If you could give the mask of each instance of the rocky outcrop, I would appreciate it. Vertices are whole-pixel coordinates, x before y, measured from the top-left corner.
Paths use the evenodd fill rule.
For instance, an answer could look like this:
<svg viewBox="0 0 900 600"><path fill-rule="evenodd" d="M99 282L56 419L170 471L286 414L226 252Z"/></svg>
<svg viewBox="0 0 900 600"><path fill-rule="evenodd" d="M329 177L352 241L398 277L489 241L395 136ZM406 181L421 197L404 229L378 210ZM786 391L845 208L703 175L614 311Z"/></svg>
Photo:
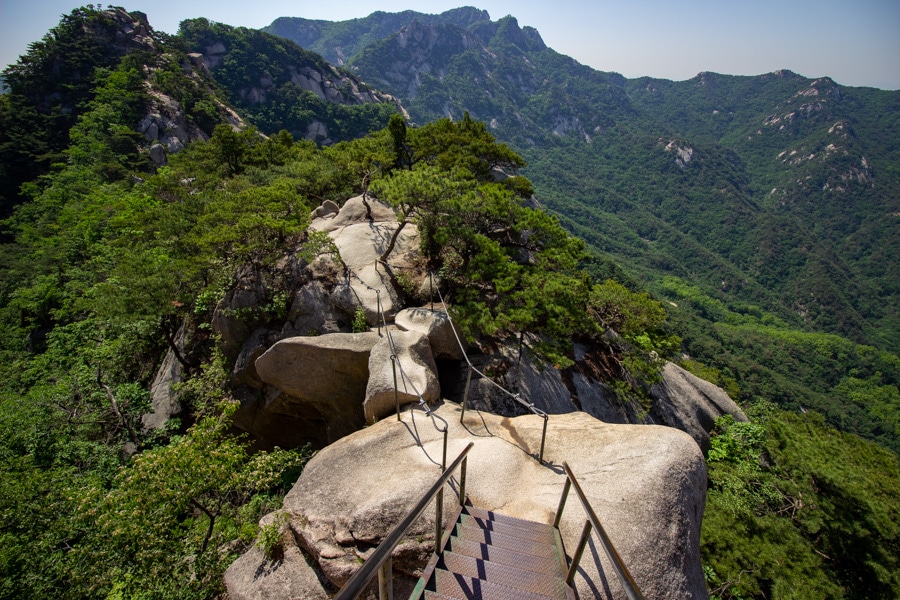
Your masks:
<svg viewBox="0 0 900 600"><path fill-rule="evenodd" d="M251 548L233 563L225 574L224 578L229 600L274 600L278 598L289 598L293 600L326 600L332 596L325 590L332 587L322 574L309 563L304 555L293 541L290 530L285 520L281 530L281 547L272 558L267 557L262 549L256 546ZM282 513L269 513L260 522L260 526L269 526L280 519Z"/></svg>
<svg viewBox="0 0 900 600"><path fill-rule="evenodd" d="M380 322L379 308L389 320L393 320L394 314L402 308L400 292L395 288L390 270L413 267L419 259L419 241L418 230L414 224L407 224L398 236L387 265L378 263L378 259L388 247L391 239L399 225L392 209L373 197L358 196L347 200L338 213L328 212L312 221L311 226L315 230L328 232L336 247L344 264L349 270L347 279L335 287L331 297L332 303L344 312L353 315L357 306L363 306L369 324L374 326ZM324 205L315 212L324 212L328 210Z"/></svg>
<svg viewBox="0 0 900 600"><path fill-rule="evenodd" d="M296 545L290 545L277 560L269 560L260 548L254 546L234 562L226 572L224 578L229 600L327 600L331 597L324 589L328 584L319 580L315 569L308 564L304 555Z"/></svg>
<svg viewBox="0 0 900 600"><path fill-rule="evenodd" d="M716 419L727 414L732 415L736 421L747 421L747 418L734 401L720 388L692 374L672 363L667 363L662 371L662 380L650 390L654 400L650 415L655 422L680 429L692 436L704 452L708 450L710 442L709 433L712 429Z"/></svg>
<svg viewBox="0 0 900 600"><path fill-rule="evenodd" d="M288 314L288 321L299 335L318 335L324 333L337 333L341 331L342 323L347 319L330 303L330 294L322 282L314 280L305 285L295 293Z"/></svg>
<svg viewBox="0 0 900 600"><path fill-rule="evenodd" d="M379 419L396 412L397 406L421 400L430 403L437 401L440 397L440 387L437 376L437 370L428 337L420 332L395 331L388 331L371 351L369 362L369 375L364 404L366 423L372 423Z"/></svg>
<svg viewBox="0 0 900 600"><path fill-rule="evenodd" d="M513 418L467 413L465 427L459 423L459 407L445 403L436 410L449 424L448 462L472 440L476 443L468 459L467 491L470 501L477 507L548 524L552 519L565 481L558 468L564 460L571 466L611 539L647 598L707 598L699 556L699 533L705 500L706 468L698 447L685 433L666 427L607 425L583 413L550 416L544 466L534 459L540 445L542 419L532 416ZM421 411L406 411L400 423L388 418L323 449L311 460L284 502L296 540L333 584L341 586L440 474L442 438ZM408 589L426 562L433 543L434 513L428 509L394 551L396 590ZM575 583L581 598L598 597L605 589L618 598L618 584L599 547L592 546L585 554ZM566 548L575 548L585 517L575 499L570 499L562 517L561 532ZM454 501L451 494L445 494L446 516ZM268 598L290 598L289 591Z"/></svg>
<svg viewBox="0 0 900 600"><path fill-rule="evenodd" d="M329 334L311 337L295 337L279 341L256 360L255 367L260 380L277 390L266 402L266 412L303 418L309 416L310 407L319 413L327 424L329 441L334 441L364 426L363 406L368 378L369 354L380 338L375 332L353 334Z"/></svg>
<svg viewBox="0 0 900 600"><path fill-rule="evenodd" d="M416 331L425 334L428 338L433 356L437 358L443 358L461 360L465 358L459 343L464 343L464 338L462 334L454 331L453 324L444 310L433 310L423 307L404 309L395 316L395 323L398 328L404 331Z"/></svg>
<svg viewBox="0 0 900 600"><path fill-rule="evenodd" d="M312 213L315 217L310 226L313 230L331 232L351 225L363 223L393 223L397 221L396 214L389 206L373 197L360 195L349 199L338 209L333 202L326 201Z"/></svg>
<svg viewBox="0 0 900 600"><path fill-rule="evenodd" d="M677 428L691 435L705 452L709 446L709 434L716 418L730 413L737 421L745 421L746 417L734 401L720 388L687 372L673 363L665 363L660 371L661 381L649 389L649 410L636 399L623 401L607 383L615 369L612 359L601 347L575 343L574 366L562 370L535 357L526 344L520 355L515 346L509 345L482 349L483 354L470 356L478 371L492 374L490 381L474 373L470 384L468 406L507 416L526 415L527 409L491 381L498 383L524 401L547 413L559 415L580 410L607 423L657 424ZM460 403L464 397L466 373L464 366L445 378L444 397Z"/></svg>
<svg viewBox="0 0 900 600"><path fill-rule="evenodd" d="M158 370L150 389L151 401L151 412L142 415L142 425L144 430L161 429L172 418L181 414L182 407L175 389L175 385L181 382L184 375L184 367L177 359L174 350L170 348L166 353L162 363ZM179 352L184 352L187 339L187 334L185 328L181 327L175 337L175 345Z"/></svg>

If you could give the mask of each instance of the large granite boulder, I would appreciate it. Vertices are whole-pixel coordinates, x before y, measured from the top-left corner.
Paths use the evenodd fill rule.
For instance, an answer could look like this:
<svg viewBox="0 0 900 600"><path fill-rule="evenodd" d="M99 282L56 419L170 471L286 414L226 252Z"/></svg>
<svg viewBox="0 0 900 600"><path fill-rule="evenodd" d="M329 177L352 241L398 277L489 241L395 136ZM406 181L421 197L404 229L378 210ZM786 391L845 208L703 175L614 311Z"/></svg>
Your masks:
<svg viewBox="0 0 900 600"><path fill-rule="evenodd" d="M400 311L395 318L395 323L399 329L406 331L417 331L427 335L434 357L460 360L464 360L465 356L458 343L464 342L464 337L458 331L454 333L454 328L446 312L442 310L432 310L426 307L420 308L410 308Z"/></svg>
<svg viewBox="0 0 900 600"><path fill-rule="evenodd" d="M437 376L437 370L428 339L423 333L392 330L385 333L384 337L372 348L369 361L369 377L364 405L364 412L367 423L372 423L379 419L396 412L397 402L401 406L411 402L417 402L420 397L428 403L432 403L440 398L440 387ZM396 357L396 366L392 360L392 356ZM394 382L396 374L396 399Z"/></svg>
<svg viewBox="0 0 900 600"><path fill-rule="evenodd" d="M692 374L675 364L667 362L662 371L662 381L651 388L651 394L654 400L649 416L656 422L683 430L690 434L706 453L710 444L710 433L717 418L729 414L737 421L744 422L748 419L734 401L719 387Z"/></svg>
<svg viewBox="0 0 900 600"><path fill-rule="evenodd" d="M379 309L383 312L388 321L393 320L394 314L402 308L401 295L393 284L395 278L391 273L391 269L406 269L416 264L420 259L418 230L414 224L406 224L397 237L387 265L377 262L388 247L395 232L400 227L392 208L372 197L357 196L346 201L338 213L328 212L329 208L324 205L315 211L324 215L312 220L311 229L328 232L349 272L346 280L335 287L331 295L331 304L348 314L353 315L358 305L365 310L367 322L371 325L377 325L381 319Z"/></svg>
<svg viewBox="0 0 900 600"><path fill-rule="evenodd" d="M564 484L561 462L569 463L609 536L647 598L708 598L699 558L699 534L705 502L706 470L703 456L691 437L675 429L656 426L608 425L582 412L550 416L543 465L535 460L541 441L542 419L531 415L513 418L467 412L464 426L459 423L459 406L444 403L435 410L449 424L448 463L470 442L476 443L468 459L467 495L474 506L516 517L547 523L551 522ZM442 458L442 437L422 411L413 410L402 412L402 422L389 418L346 437L318 452L283 502L296 540L334 585L342 585L439 475ZM434 514L428 509L393 553L397 590L408 590L427 560L433 541ZM580 597L624 597L598 543L592 542L585 554L575 582ZM561 522L561 535L569 552L575 548L585 517L576 498L570 497ZM454 501L452 494L445 494L446 516ZM287 591L271 598L290 598Z"/></svg>
<svg viewBox="0 0 900 600"><path fill-rule="evenodd" d="M330 232L349 225L367 222L397 222L396 214L389 206L373 197L360 195L347 200L339 210L335 211L336 205L332 202L326 201L312 213L313 219L311 223L311 228L320 231Z"/></svg>
<svg viewBox="0 0 900 600"><path fill-rule="evenodd" d="M307 417L311 406L328 422L328 441L333 441L364 426L363 406L368 378L369 354L380 338L375 332L351 334L339 333L308 337L294 337L278 341L255 361L256 374L262 382L277 389L279 393L266 401L267 412L302 417Z"/></svg>
<svg viewBox="0 0 900 600"><path fill-rule="evenodd" d="M333 595L325 590L332 591L332 587L320 572L308 563L305 556L293 541L291 533L285 522L281 529L281 548L271 557L267 557L262 549L257 546L252 547L233 563L225 573L224 578L229 600L274 600L280 598L289 598L293 600L326 600ZM271 513L260 520L260 527L271 526L280 520L280 513Z"/></svg>

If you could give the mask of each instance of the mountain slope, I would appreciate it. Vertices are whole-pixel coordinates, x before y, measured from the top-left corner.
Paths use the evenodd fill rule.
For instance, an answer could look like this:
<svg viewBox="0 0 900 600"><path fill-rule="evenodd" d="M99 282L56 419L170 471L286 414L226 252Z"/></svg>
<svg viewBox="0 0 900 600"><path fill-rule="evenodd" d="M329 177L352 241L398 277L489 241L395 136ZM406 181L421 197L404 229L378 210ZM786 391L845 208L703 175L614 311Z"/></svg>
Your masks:
<svg viewBox="0 0 900 600"><path fill-rule="evenodd" d="M355 39L379 38L342 60L365 81L400 98L413 121L421 124L445 115L459 120L467 111L525 158L537 197L570 230L667 300L687 354L712 368L707 374L747 403L763 396L793 409L812 407L826 415L830 423L898 449L900 403L889 400L882 411L879 401L849 391L857 379L896 390L900 377L894 354L900 349L900 280L894 270L898 263L900 199L897 132L900 119L900 92L840 87L828 78L811 80L786 70L749 78L703 73L686 82L632 79L592 69L545 46L536 29L520 27L513 17L462 24L451 15L402 14L403 27L386 35L399 18L378 12L362 20L317 26L322 33L314 43L322 50L332 31L352 32Z"/></svg>
<svg viewBox="0 0 900 600"><path fill-rule="evenodd" d="M536 29L520 27L512 17L463 25L453 12L436 15L376 13L365 19L319 27L318 48L325 44L333 30L350 31L359 39L383 36L344 61L364 80L401 98L414 121L425 122L441 116L461 117L464 111L489 124L493 133L527 157L538 197L596 247L639 273L652 286L664 274L690 275L709 292L731 301L761 303L790 323L897 350L900 346L898 279L889 266L897 263L898 176L897 165L900 93L838 86L828 79L808 80L786 70L758 77L733 77L704 73L689 81L627 80L616 74L595 71L546 47ZM410 23L392 34L384 33L403 20Z"/></svg>

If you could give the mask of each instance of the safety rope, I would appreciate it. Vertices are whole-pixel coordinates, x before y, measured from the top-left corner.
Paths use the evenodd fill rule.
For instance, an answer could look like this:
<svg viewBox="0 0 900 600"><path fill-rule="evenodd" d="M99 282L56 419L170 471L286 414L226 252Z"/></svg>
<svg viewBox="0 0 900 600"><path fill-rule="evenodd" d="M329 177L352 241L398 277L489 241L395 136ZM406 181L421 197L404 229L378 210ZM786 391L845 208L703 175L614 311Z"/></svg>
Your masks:
<svg viewBox="0 0 900 600"><path fill-rule="evenodd" d="M358 275L348 268L348 273L356 279L369 290L376 292L377 310L388 341L392 366L396 366L400 373L400 380L402 384L404 393L410 394L410 388L418 400L416 406L421 407L429 418L436 430L444 434L445 438L444 444L446 453L446 435L450 427L444 418L432 411L420 392L415 385L412 379L403 368L393 338L392 333L388 328L386 318L380 298L380 290L369 285ZM412 403L409 409L413 420L415 419ZM444 426L438 425L439 420ZM395 394L397 384L395 379ZM446 463L446 456L442 462Z"/></svg>

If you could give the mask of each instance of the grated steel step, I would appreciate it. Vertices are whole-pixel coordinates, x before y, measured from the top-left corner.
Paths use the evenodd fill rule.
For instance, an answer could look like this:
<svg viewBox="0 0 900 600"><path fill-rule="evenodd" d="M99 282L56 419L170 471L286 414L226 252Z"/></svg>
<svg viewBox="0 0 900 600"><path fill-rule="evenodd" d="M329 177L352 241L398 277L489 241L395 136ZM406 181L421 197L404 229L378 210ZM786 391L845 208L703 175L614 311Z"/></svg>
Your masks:
<svg viewBox="0 0 900 600"><path fill-rule="evenodd" d="M524 554L497 546L492 546L455 537L451 537L448 541L445 550L489 561L535 572L556 576L560 573L561 566L558 554L551 557L544 557Z"/></svg>
<svg viewBox="0 0 900 600"><path fill-rule="evenodd" d="M478 599L503 600L559 600L560 596L548 596L510 587L455 573L442 569L436 569L433 574L432 580L425 589L456 599L474 600Z"/></svg>
<svg viewBox="0 0 900 600"><path fill-rule="evenodd" d="M428 600L457 600L456 598L444 595L427 589L422 597Z"/></svg>
<svg viewBox="0 0 900 600"><path fill-rule="evenodd" d="M496 563L444 550L438 566L459 575L466 576L515 589L551 597L560 598L565 596L565 585L562 577L558 573L555 577L545 573L528 571L520 568Z"/></svg>
<svg viewBox="0 0 900 600"><path fill-rule="evenodd" d="M546 557L552 557L557 554L555 547L549 544L514 536L506 535L475 527L468 527L457 524L452 534L461 539L499 547L530 555Z"/></svg>
<svg viewBox="0 0 900 600"><path fill-rule="evenodd" d="M527 520L477 508L472 506L465 506L462 513L472 517L483 520L490 520L526 529L531 528L553 529L550 525Z"/></svg>
<svg viewBox="0 0 900 600"><path fill-rule="evenodd" d="M491 520L483 520L464 514L460 514L459 523L464 527L468 527L485 529L496 533L513 537L517 537L550 544L554 543L554 537L553 530L548 526L540 526L538 523L531 527L526 527L514 526L507 523Z"/></svg>
<svg viewBox="0 0 900 600"><path fill-rule="evenodd" d="M456 520L449 528L441 554L433 558L423 574L414 597L432 600L574 600L574 591L565 583L566 561L558 532L549 525L532 522L467 506L461 508Z"/></svg>

